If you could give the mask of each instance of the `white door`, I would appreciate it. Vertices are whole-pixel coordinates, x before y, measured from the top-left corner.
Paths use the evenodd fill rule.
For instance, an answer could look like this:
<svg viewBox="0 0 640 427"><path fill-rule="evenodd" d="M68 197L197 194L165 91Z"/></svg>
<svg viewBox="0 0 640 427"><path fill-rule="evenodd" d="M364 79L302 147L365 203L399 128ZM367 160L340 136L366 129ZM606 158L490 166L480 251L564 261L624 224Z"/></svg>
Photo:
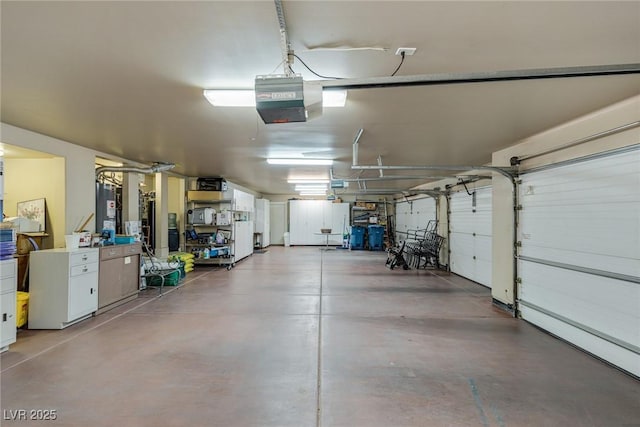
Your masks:
<svg viewBox="0 0 640 427"><path fill-rule="evenodd" d="M470 195L465 191L451 194L449 207L450 249L450 265L451 271L459 275L491 288L492 270L492 191L490 187L477 189Z"/></svg>
<svg viewBox="0 0 640 427"><path fill-rule="evenodd" d="M284 234L286 231L286 202L270 202L270 219L269 217L270 225L270 243L276 245L284 245Z"/></svg>
<svg viewBox="0 0 640 427"><path fill-rule="evenodd" d="M520 280L518 302L522 318L640 377L640 150L636 149L580 162L524 173L519 188L520 205L518 238L521 242L518 260L518 273Z"/></svg>
<svg viewBox="0 0 640 427"><path fill-rule="evenodd" d="M327 236L321 235L321 229L326 228L331 229L335 236L329 236L328 244L342 244L342 231L344 220L348 225L349 219L349 203L334 203L324 200L290 200L290 236L292 245L323 245L327 244Z"/></svg>
<svg viewBox="0 0 640 427"><path fill-rule="evenodd" d="M397 202L395 206L395 223L396 241L407 240L407 232L411 230L426 229L428 222L436 219L436 203L434 198L430 197L426 197L407 201Z"/></svg>

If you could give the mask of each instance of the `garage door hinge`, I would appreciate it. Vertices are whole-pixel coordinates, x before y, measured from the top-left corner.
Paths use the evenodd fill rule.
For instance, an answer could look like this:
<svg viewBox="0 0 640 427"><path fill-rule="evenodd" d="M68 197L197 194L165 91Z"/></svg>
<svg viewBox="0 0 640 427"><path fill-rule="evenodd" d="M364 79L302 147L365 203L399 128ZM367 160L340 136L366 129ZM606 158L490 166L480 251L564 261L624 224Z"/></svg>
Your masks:
<svg viewBox="0 0 640 427"><path fill-rule="evenodd" d="M517 241L515 244L516 247L522 247L522 243L521 241Z"/></svg>
<svg viewBox="0 0 640 427"><path fill-rule="evenodd" d="M522 179L519 179L515 180L515 183L519 185L522 184L523 180L522 182Z"/></svg>
<svg viewBox="0 0 640 427"><path fill-rule="evenodd" d="M515 282L518 284L522 284L522 278L518 277L519 278L516 278Z"/></svg>
<svg viewBox="0 0 640 427"><path fill-rule="evenodd" d="M523 206L521 205L517 205L515 208L515 210L523 210Z"/></svg>

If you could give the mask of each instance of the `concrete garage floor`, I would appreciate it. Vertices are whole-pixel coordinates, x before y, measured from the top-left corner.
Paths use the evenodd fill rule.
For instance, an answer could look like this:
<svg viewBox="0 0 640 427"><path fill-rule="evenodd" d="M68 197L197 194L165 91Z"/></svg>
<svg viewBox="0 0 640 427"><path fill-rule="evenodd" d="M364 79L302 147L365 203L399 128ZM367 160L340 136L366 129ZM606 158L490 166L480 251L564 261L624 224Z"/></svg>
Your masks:
<svg viewBox="0 0 640 427"><path fill-rule="evenodd" d="M103 426L342 426L346 427L459 426L640 426L640 382L492 306L489 290L456 276L422 271L389 270L384 267L385 253L324 251L316 247L272 247L237 264L234 270L201 269L188 275L185 285L159 298L147 290L138 300L61 331L20 331L18 341L2 357L2 425ZM18 410L55 409L56 421L10 421L12 412Z"/></svg>

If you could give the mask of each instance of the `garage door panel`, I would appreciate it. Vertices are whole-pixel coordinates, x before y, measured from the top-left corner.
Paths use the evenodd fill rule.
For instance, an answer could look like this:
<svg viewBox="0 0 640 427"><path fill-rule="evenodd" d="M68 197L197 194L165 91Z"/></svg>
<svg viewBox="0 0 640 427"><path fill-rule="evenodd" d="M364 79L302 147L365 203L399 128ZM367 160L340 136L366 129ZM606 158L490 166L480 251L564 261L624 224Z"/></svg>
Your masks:
<svg viewBox="0 0 640 427"><path fill-rule="evenodd" d="M396 232L402 232L397 237L398 240L405 240L408 234L403 234L410 230L424 229L430 221L436 219L436 206L435 199L429 197L414 200L410 202L399 202L395 204L396 220Z"/></svg>
<svg viewBox="0 0 640 427"><path fill-rule="evenodd" d="M475 236L474 242L475 248L474 253L477 259L480 260L491 263L492 257L492 236ZM512 261L511 259L507 261Z"/></svg>
<svg viewBox="0 0 640 427"><path fill-rule="evenodd" d="M464 192L455 193L451 195L449 204L450 216L450 254L451 270L455 273L491 288L492 274L492 253L491 249L492 235L492 188L487 188L475 189L475 206L473 206L474 197Z"/></svg>
<svg viewBox="0 0 640 427"><path fill-rule="evenodd" d="M628 282L559 268L530 262L522 262L520 266L522 275L528 278L522 280L520 295L521 300L557 313L587 327L596 329L605 334L633 345L640 346L640 291L640 285Z"/></svg>
<svg viewBox="0 0 640 427"><path fill-rule="evenodd" d="M452 235L452 240L451 251L450 263L451 265L451 270L457 274L475 281L475 261L473 258L473 239L471 235L460 235L454 240Z"/></svg>
<svg viewBox="0 0 640 427"><path fill-rule="evenodd" d="M588 196L592 189L606 197L609 192L599 191L603 189L619 189L622 181L630 180L637 183L638 177L634 176L638 171L639 153L628 152L619 154L603 159L598 159L586 161L581 164L573 164L569 166L536 172L535 175L522 175L522 184L528 193L540 194L549 193L556 195L570 193L584 193ZM535 184L529 189L531 179L535 179ZM589 186L584 186L585 180L589 181Z"/></svg>
<svg viewBox="0 0 640 427"><path fill-rule="evenodd" d="M634 149L522 175L522 183L519 187L520 204L518 237L520 241L518 269L521 282L519 294L519 308L523 318L635 374L640 375L640 227L640 150Z"/></svg>
<svg viewBox="0 0 640 427"><path fill-rule="evenodd" d="M474 230L474 223L472 215L457 215L451 217L450 221L450 231L452 232L468 234L473 234Z"/></svg>
<svg viewBox="0 0 640 427"><path fill-rule="evenodd" d="M590 333L578 329L562 321L526 306L522 305L520 311L523 318L549 332L619 367L637 376L640 376L640 356L636 353L605 340L595 337Z"/></svg>
<svg viewBox="0 0 640 427"><path fill-rule="evenodd" d="M471 234L459 233L451 233L451 241L450 248L452 252L455 252L473 257L474 251L474 239Z"/></svg>
<svg viewBox="0 0 640 427"><path fill-rule="evenodd" d="M543 260L547 260L554 263L564 264L590 270L598 270L606 274L611 273L624 276L637 277L640 275L640 269L637 259L624 258L613 256L607 256L600 254L587 252L581 253L559 249L548 246L527 246L527 249L522 251L520 256L530 259Z"/></svg>
<svg viewBox="0 0 640 427"><path fill-rule="evenodd" d="M475 266L475 281L487 287L491 288L492 282L492 265L490 261L476 259Z"/></svg>

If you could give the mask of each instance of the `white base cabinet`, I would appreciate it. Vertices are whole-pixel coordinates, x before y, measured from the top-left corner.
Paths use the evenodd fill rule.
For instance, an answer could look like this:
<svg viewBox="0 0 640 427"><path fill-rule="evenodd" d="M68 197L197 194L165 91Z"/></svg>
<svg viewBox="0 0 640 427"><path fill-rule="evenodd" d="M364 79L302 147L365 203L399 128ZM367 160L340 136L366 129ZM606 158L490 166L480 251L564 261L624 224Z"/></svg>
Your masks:
<svg viewBox="0 0 640 427"><path fill-rule="evenodd" d="M56 249L35 251L30 254L30 280L29 329L62 329L88 317L98 309L99 248L80 248L75 250L63 249Z"/></svg>
<svg viewBox="0 0 640 427"><path fill-rule="evenodd" d="M17 280L17 263L16 259L0 260L0 320L1 324L0 329L0 351L4 351L8 349L9 345L16 341L16 302Z"/></svg>

